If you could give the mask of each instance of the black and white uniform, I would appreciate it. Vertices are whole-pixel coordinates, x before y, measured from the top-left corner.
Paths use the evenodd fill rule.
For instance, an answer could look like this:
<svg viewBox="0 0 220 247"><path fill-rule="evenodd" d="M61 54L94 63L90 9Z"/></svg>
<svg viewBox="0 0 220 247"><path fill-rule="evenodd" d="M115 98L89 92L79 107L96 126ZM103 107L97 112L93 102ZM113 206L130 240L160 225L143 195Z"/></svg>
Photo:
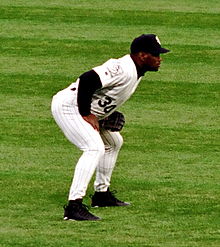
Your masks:
<svg viewBox="0 0 220 247"><path fill-rule="evenodd" d="M127 101L134 92L138 85L142 77L138 78L137 68L130 55L126 55L118 59L111 59L100 66L95 67L91 71L84 74L78 78L76 82L72 83L69 87L57 93L53 98L51 107L53 116L56 122L70 142L77 146L83 153L77 163L69 195L69 200L81 199L85 196L88 185L96 169L96 176L94 184L94 189L99 192L107 190L110 185L111 175L117 159L118 153L123 142L122 137L119 132L113 132L102 129L99 132L81 117L92 113L100 120L106 117L112 113L126 101Z"/></svg>

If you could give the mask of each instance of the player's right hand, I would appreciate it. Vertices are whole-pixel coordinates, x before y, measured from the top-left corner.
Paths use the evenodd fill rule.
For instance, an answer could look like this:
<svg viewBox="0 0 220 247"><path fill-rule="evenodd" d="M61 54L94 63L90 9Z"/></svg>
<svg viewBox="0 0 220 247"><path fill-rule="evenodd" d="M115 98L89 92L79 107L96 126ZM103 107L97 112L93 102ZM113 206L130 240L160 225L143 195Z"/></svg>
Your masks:
<svg viewBox="0 0 220 247"><path fill-rule="evenodd" d="M99 131L99 123L97 118L94 114L90 114L86 116L82 116L85 121L88 122L91 126L92 124L92 126L95 130Z"/></svg>

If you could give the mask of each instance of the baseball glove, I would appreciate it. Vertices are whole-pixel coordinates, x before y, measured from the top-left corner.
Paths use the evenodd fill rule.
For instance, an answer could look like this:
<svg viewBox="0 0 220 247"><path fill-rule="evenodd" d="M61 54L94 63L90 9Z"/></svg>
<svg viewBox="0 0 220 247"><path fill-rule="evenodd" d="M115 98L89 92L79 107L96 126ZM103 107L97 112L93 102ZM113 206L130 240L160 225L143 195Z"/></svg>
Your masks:
<svg viewBox="0 0 220 247"><path fill-rule="evenodd" d="M117 131L121 131L122 127L123 128L125 121L124 115L121 113L117 111L115 111L110 115L102 120L99 121L99 123L100 127L113 132Z"/></svg>

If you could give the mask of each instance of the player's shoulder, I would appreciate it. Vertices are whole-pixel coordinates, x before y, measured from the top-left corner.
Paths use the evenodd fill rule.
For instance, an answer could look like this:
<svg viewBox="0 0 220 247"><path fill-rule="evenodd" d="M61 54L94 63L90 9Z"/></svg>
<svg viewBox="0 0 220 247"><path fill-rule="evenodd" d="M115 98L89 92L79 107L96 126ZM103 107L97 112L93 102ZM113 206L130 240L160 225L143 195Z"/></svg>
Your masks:
<svg viewBox="0 0 220 247"><path fill-rule="evenodd" d="M107 61L103 64L99 66L93 68L93 69L99 76L103 86L110 85L114 85L123 83L128 82L136 78L136 74L134 66L135 66L131 59L130 55L126 55L122 57L117 59L112 58Z"/></svg>
<svg viewBox="0 0 220 247"><path fill-rule="evenodd" d="M130 55L125 55L125 56L118 58L113 58L109 59L106 63L103 64L104 66L108 71L111 75L112 76L120 75L125 74L130 71L131 61Z"/></svg>
<svg viewBox="0 0 220 247"><path fill-rule="evenodd" d="M104 66L107 72L113 77L118 75L122 75L124 72L123 68L122 67L121 61L119 59L115 59L111 58L113 59L109 59Z"/></svg>

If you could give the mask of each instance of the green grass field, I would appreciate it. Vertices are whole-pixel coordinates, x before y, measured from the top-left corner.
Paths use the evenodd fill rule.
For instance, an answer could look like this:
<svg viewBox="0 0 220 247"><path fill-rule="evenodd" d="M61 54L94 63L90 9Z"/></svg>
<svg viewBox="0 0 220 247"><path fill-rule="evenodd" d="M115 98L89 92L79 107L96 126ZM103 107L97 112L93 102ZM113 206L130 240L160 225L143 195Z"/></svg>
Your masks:
<svg viewBox="0 0 220 247"><path fill-rule="evenodd" d="M0 85L1 133L0 137L1 155L1 195L0 246L41 247L174 247L220 247L220 188L219 125L220 79L219 75L220 59L220 6L218 0L170 0L166 1L124 0L77 0L36 0L32 1L20 0L13 1L0 0ZM131 202L132 206L124 208L113 208L91 209L93 213L103 218L101 222L63 222L63 206L66 202L75 164L81 153L67 141L52 119L50 109L52 95L68 85L82 73L112 57L119 57L129 52L129 46L132 39L143 33L157 33L164 47L170 48L172 52L163 56L163 63L159 72L147 73L136 92L120 110L126 115L126 125L122 132L124 143L113 175L111 188L118 190L118 198ZM89 195L93 192L92 180L85 201L86 205L90 203Z"/></svg>

